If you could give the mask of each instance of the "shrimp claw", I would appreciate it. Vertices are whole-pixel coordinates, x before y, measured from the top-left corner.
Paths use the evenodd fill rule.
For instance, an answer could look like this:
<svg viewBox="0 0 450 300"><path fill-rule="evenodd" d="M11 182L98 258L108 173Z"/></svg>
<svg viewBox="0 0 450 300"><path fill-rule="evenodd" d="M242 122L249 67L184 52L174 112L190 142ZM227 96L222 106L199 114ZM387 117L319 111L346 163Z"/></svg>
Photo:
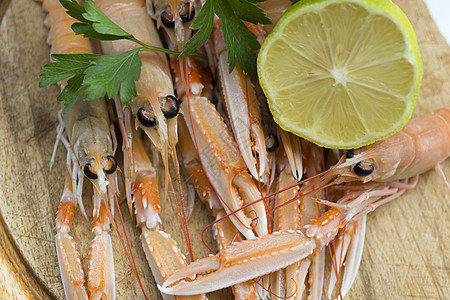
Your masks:
<svg viewBox="0 0 450 300"><path fill-rule="evenodd" d="M55 236L56 247L59 265L66 298L69 299L88 299L84 283L85 281L80 259L75 243L72 237L69 233L75 211L75 198L73 194L70 175L67 171L64 191L59 206L56 219L56 224L57 232Z"/></svg>
<svg viewBox="0 0 450 300"><path fill-rule="evenodd" d="M203 258L179 270L165 281L162 286L158 286L161 292L166 294L181 295L191 295L210 292L246 281L258 277L289 265L306 257L312 253L315 247L315 241L304 236L301 231L288 230L271 234L262 237L233 244L223 249L216 255Z"/></svg>

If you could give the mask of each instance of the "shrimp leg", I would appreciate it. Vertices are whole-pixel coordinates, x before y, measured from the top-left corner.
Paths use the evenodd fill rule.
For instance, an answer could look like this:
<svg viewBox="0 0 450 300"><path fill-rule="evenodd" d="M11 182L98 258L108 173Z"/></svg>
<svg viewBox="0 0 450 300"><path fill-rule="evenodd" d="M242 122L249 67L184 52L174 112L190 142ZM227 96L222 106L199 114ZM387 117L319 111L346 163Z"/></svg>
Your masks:
<svg viewBox="0 0 450 300"><path fill-rule="evenodd" d="M300 280L306 275L304 268L301 268L303 262L297 262L288 266L283 270L279 270L273 273L271 280L273 288L271 290L273 294L286 299L300 299L303 293L304 285ZM276 195L276 206L282 206L275 212L274 217L276 221L274 228L275 231L292 230L300 230L300 202L297 189L292 189ZM277 178L279 190L295 185L296 181L292 174L288 160L286 157L277 157L277 166L279 170ZM283 205L295 198L298 200L290 202L288 205Z"/></svg>
<svg viewBox="0 0 450 300"><path fill-rule="evenodd" d="M227 59L227 54L222 34L220 21L215 20L214 43L217 59L218 57L218 69L231 126L242 156L248 168L255 179L264 182L266 176L267 154L263 130L261 124L261 117L259 105L252 82L247 76L246 78L238 65L230 74ZM260 30L255 25L255 30Z"/></svg>
<svg viewBox="0 0 450 300"><path fill-rule="evenodd" d="M56 228L57 232L55 238L57 252L61 275L63 283L66 299L88 299L87 293L84 284L84 275L79 257L79 254L75 246L75 243L72 237L69 233L75 211L75 198L73 194L72 183L70 173L67 171L64 190L59 206L56 219Z"/></svg>

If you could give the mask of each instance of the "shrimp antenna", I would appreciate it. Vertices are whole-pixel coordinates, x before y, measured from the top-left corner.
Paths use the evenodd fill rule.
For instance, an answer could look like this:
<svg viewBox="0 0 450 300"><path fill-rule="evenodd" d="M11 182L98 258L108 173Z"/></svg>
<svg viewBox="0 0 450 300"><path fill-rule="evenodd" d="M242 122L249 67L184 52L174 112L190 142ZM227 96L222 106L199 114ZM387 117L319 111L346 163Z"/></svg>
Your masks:
<svg viewBox="0 0 450 300"><path fill-rule="evenodd" d="M169 182L172 190L176 205L177 211L179 218L182 222L182 228L183 232L187 245L191 261L194 262L194 257L189 232L184 204L183 197L179 167L178 160L176 154L176 150L174 147L172 154L172 159L173 159L176 172L177 179L180 196L181 210L178 202L172 180L170 178Z"/></svg>
<svg viewBox="0 0 450 300"><path fill-rule="evenodd" d="M344 298L343 297L341 293L340 282L340 277L342 262L343 247L341 247L340 261L338 265L336 258L336 250L335 239L333 239L331 243L329 243L327 248L328 248L332 264L332 268L334 273L335 273L336 279L336 293L337 293L336 297L339 297L338 296L342 299ZM345 235L342 237L345 238Z"/></svg>
<svg viewBox="0 0 450 300"><path fill-rule="evenodd" d="M211 227L222 220L235 214L239 211L244 209L260 201L263 201L283 192L284 192L310 181L314 181L309 185L313 185L318 182L331 176L328 170L298 182L295 184L282 189L276 192L267 195L261 198L247 204L227 214L221 218L216 220L207 226L202 230L201 237L203 243L214 255L215 253L206 243L204 239L204 232ZM333 182L322 187L315 189L304 194L300 193L306 188L302 188L294 198L270 210L269 213L270 214L277 209L281 207L289 204L301 198L317 192L323 189L336 184Z"/></svg>

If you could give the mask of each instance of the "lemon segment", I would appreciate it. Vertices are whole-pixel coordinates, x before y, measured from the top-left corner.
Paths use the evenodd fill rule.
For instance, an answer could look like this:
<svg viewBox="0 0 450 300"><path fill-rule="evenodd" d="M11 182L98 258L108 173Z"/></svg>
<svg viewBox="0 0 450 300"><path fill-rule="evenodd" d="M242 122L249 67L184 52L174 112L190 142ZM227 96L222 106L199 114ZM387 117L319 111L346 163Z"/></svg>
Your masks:
<svg viewBox="0 0 450 300"><path fill-rule="evenodd" d="M418 93L422 76L422 64L419 50L413 29L404 13L394 4L387 0L306 0L293 5L280 19L274 29L265 40L258 56L258 77L275 120L282 128L324 147L343 149L357 148L386 137L400 130L410 118Z"/></svg>

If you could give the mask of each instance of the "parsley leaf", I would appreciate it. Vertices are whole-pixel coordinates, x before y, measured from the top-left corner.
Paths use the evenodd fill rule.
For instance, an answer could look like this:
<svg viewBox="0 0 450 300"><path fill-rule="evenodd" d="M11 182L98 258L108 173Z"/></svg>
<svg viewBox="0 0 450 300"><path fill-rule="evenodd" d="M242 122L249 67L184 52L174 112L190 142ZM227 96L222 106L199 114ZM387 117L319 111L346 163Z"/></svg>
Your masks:
<svg viewBox="0 0 450 300"><path fill-rule="evenodd" d="M79 4L77 0L59 0L62 6L67 9L66 13L76 19L82 22L87 22L87 20L83 17L83 13L85 13L85 10L83 5Z"/></svg>
<svg viewBox="0 0 450 300"><path fill-rule="evenodd" d="M99 55L91 54L52 54L51 57L53 62L49 63L44 66L44 73L40 74L39 88L56 83L64 79L71 77L67 82L62 92L58 95L57 100L60 101L64 101L64 113L68 111L83 94L86 87L82 85L85 76L83 72L91 66L91 61Z"/></svg>
<svg viewBox="0 0 450 300"><path fill-rule="evenodd" d="M233 70L237 61L244 73L252 76L256 76L256 65L257 55L252 51L261 48L256 36L250 31L233 11L228 1L220 1L220 0L215 3L215 9L216 13L222 22L222 30L225 43L227 50L227 60L229 67L229 73Z"/></svg>
<svg viewBox="0 0 450 300"><path fill-rule="evenodd" d="M73 23L71 27L72 29L77 35L81 34L86 38L91 38L99 40L115 40L124 39L124 37L120 36L104 34L101 34L97 32L93 29L92 25L83 23Z"/></svg>
<svg viewBox="0 0 450 300"><path fill-rule="evenodd" d="M86 87L82 86L84 75L80 74L78 74L68 80L66 85L62 92L58 95L57 100L60 101L64 101L64 106L63 113L66 113L76 102L83 94L84 91Z"/></svg>
<svg viewBox="0 0 450 300"><path fill-rule="evenodd" d="M179 55L181 52L158 47L151 46L144 43L135 38L133 35L127 32L108 18L97 6L94 1L90 0L85 1L85 6L78 4L77 0L60 0L61 4L66 8L69 15L81 22L72 24L71 29L77 34L83 34L85 38L91 38L99 40L112 40L127 39L140 45L148 50L152 50L166 53L168 54ZM192 55L204 57L204 55L197 53L192 53Z"/></svg>
<svg viewBox="0 0 450 300"><path fill-rule="evenodd" d="M83 81L83 85L88 86L84 92L86 99L90 100L100 98L107 94L110 99L116 96L120 86L120 98L123 104L126 105L131 101L131 98L137 95L135 81L139 80L141 67L142 63L139 54L144 48L136 48L120 54L110 55L104 55L98 56L92 61L92 65L84 71L85 77Z"/></svg>
<svg viewBox="0 0 450 300"><path fill-rule="evenodd" d="M185 44L185 48L179 57L181 58L190 55L204 44L211 34L214 22L214 15L218 16L222 23L222 29L228 57L227 59L230 73L238 62L244 73L252 76L256 76L256 54L252 51L261 48L256 37L244 24L242 20L247 21L252 23L271 24L271 20L265 16L264 11L254 4L257 2L262 2L266 0L207 0L195 18L191 28L199 31Z"/></svg>
<svg viewBox="0 0 450 300"><path fill-rule="evenodd" d="M83 15L84 18L91 22L93 29L97 32L101 34L105 34L126 37L131 37L132 35L127 32L110 20L97 6L92 0L91 0L85 2L85 11L86 11Z"/></svg>
<svg viewBox="0 0 450 300"><path fill-rule="evenodd" d="M141 47L120 54L114 55L78 54L53 54L51 58L55 61L44 66L45 72L40 75L39 87L43 87L55 83L70 77L64 89L58 97L58 101L64 101L65 105L64 112L71 108L82 94L87 101L104 97L106 94L111 98L115 97L120 89L120 96L121 100L124 105L128 104L137 93L135 81L139 80L142 62L138 53L146 49Z"/></svg>
<svg viewBox="0 0 450 300"><path fill-rule="evenodd" d="M184 50L182 52L179 56L179 59L190 55L198 49L204 44L205 44L211 34L213 28L214 20L214 10L212 1L206 1L198 13L190 27L197 31L194 36L189 39L184 46Z"/></svg>
<svg viewBox="0 0 450 300"><path fill-rule="evenodd" d="M39 87L41 88L58 82L74 75L80 75L91 65L90 61L98 55L92 54L52 54L51 57L53 62L46 64L43 68L45 72L40 75Z"/></svg>
<svg viewBox="0 0 450 300"><path fill-rule="evenodd" d="M271 24L271 20L265 15L264 10L254 4L256 2L264 2L265 0L261 1L261 0L258 1L254 0L255 1L249 0L245 1L241 0L228 0L229 4L232 8L235 14L241 19L255 24L259 23L264 24Z"/></svg>
<svg viewBox="0 0 450 300"><path fill-rule="evenodd" d="M97 6L92 0L87 0L84 6L79 4L76 0L60 0L63 7L67 9L67 13L82 23L75 23L71 26L73 31L77 34L82 34L87 38L92 38L100 40L134 39L132 35L127 32L110 20Z"/></svg>

